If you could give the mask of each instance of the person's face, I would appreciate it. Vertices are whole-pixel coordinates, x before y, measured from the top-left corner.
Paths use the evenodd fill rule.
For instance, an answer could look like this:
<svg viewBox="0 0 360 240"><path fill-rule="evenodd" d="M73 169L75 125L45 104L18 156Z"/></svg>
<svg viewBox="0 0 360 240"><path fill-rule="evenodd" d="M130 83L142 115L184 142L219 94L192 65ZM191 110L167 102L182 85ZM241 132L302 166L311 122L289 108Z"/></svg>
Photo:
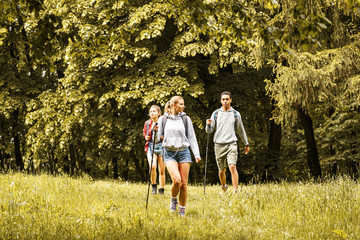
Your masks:
<svg viewBox="0 0 360 240"><path fill-rule="evenodd" d="M229 95L225 95L225 94L221 96L221 102L223 107L226 108L230 107L230 105L232 101L232 100Z"/></svg>
<svg viewBox="0 0 360 240"><path fill-rule="evenodd" d="M159 111L158 113L157 109L153 108L151 108L149 112L150 117L153 118L160 116L159 115Z"/></svg>
<svg viewBox="0 0 360 240"><path fill-rule="evenodd" d="M185 105L184 106L184 101L185 100L181 99L175 104L174 103L174 107L175 111L179 113L184 111Z"/></svg>

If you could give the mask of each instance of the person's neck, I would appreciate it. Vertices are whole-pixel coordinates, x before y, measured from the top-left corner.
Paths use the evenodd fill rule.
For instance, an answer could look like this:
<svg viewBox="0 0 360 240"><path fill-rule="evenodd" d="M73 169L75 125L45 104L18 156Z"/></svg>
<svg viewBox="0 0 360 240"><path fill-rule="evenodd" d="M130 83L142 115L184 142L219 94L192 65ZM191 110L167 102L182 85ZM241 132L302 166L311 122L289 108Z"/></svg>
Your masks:
<svg viewBox="0 0 360 240"><path fill-rule="evenodd" d="M151 119L153 122L157 122L158 121L158 117L153 117L155 118L151 118Z"/></svg>
<svg viewBox="0 0 360 240"><path fill-rule="evenodd" d="M171 114L175 116L179 114L179 112L174 109L171 111Z"/></svg>
<svg viewBox="0 0 360 240"><path fill-rule="evenodd" d="M225 111L229 111L231 108L231 106L230 106L227 108L226 109L223 105L222 109Z"/></svg>

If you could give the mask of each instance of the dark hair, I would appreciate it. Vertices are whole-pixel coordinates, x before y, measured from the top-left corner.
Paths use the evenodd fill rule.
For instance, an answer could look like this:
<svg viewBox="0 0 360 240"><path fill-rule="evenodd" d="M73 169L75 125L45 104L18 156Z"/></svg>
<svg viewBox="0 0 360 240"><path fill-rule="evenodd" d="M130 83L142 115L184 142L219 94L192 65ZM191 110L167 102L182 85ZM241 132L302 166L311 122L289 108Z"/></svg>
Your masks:
<svg viewBox="0 0 360 240"><path fill-rule="evenodd" d="M232 98L231 95L231 93L227 91L225 91L221 93L221 97L224 95L229 95L230 99Z"/></svg>

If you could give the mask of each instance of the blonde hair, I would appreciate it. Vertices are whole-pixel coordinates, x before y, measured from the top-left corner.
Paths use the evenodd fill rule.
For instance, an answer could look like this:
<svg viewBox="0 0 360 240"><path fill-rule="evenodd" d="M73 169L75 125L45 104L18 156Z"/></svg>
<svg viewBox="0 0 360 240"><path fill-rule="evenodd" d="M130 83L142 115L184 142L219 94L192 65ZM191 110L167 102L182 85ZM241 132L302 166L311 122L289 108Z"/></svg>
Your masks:
<svg viewBox="0 0 360 240"><path fill-rule="evenodd" d="M171 113L171 108L170 101L167 101L164 107L164 113Z"/></svg>
<svg viewBox="0 0 360 240"><path fill-rule="evenodd" d="M151 108L154 108L156 111L157 109L157 111L159 114L160 117L162 114L160 107L157 105L152 105L149 110L149 115L150 113Z"/></svg>

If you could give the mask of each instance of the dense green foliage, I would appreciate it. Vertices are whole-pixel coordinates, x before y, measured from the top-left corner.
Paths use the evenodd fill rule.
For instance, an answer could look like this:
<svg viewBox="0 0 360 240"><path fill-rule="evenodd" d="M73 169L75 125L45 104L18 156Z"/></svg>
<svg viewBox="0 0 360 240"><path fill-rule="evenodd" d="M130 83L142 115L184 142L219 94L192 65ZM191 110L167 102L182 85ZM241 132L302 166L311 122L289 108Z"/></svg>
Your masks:
<svg viewBox="0 0 360 240"><path fill-rule="evenodd" d="M237 194L227 193L221 195L219 186L208 186L204 195L202 186L189 186L189 196L185 218L169 212L170 186L166 185L165 195L151 195L149 199L149 208L145 209L147 184L132 184L122 181L93 181L88 178L75 179L66 176L54 177L43 175L36 176L19 174L0 175L0 235L4 239L166 239L358 239L360 232L360 185L353 180L342 178L321 183L308 182L252 185L243 186L242 191Z"/></svg>
<svg viewBox="0 0 360 240"><path fill-rule="evenodd" d="M25 170L29 172L47 171L56 174L68 173L75 176L84 173L101 178L105 176L140 181L146 181L147 165L143 148L142 127L148 117L147 112L152 104L164 105L172 95L184 95L187 113L194 123L203 159L205 160L206 135L203 131L205 120L220 105L219 94L226 89L234 94L233 105L242 115L250 143L251 153L244 157L242 142L239 167L241 181L247 182L253 179L266 180L269 174L276 179L282 178L293 179L307 177L309 172L313 178L328 174L346 173L359 178L359 107L360 103L358 13L359 1L266 0L246 1L220 0L209 1L169 0L115 0L86 0L21 0L17 2L0 0L0 169L5 172L11 169ZM209 159L209 182L217 183L217 170L211 145ZM204 169L204 161L191 169L190 181L201 182Z"/></svg>

